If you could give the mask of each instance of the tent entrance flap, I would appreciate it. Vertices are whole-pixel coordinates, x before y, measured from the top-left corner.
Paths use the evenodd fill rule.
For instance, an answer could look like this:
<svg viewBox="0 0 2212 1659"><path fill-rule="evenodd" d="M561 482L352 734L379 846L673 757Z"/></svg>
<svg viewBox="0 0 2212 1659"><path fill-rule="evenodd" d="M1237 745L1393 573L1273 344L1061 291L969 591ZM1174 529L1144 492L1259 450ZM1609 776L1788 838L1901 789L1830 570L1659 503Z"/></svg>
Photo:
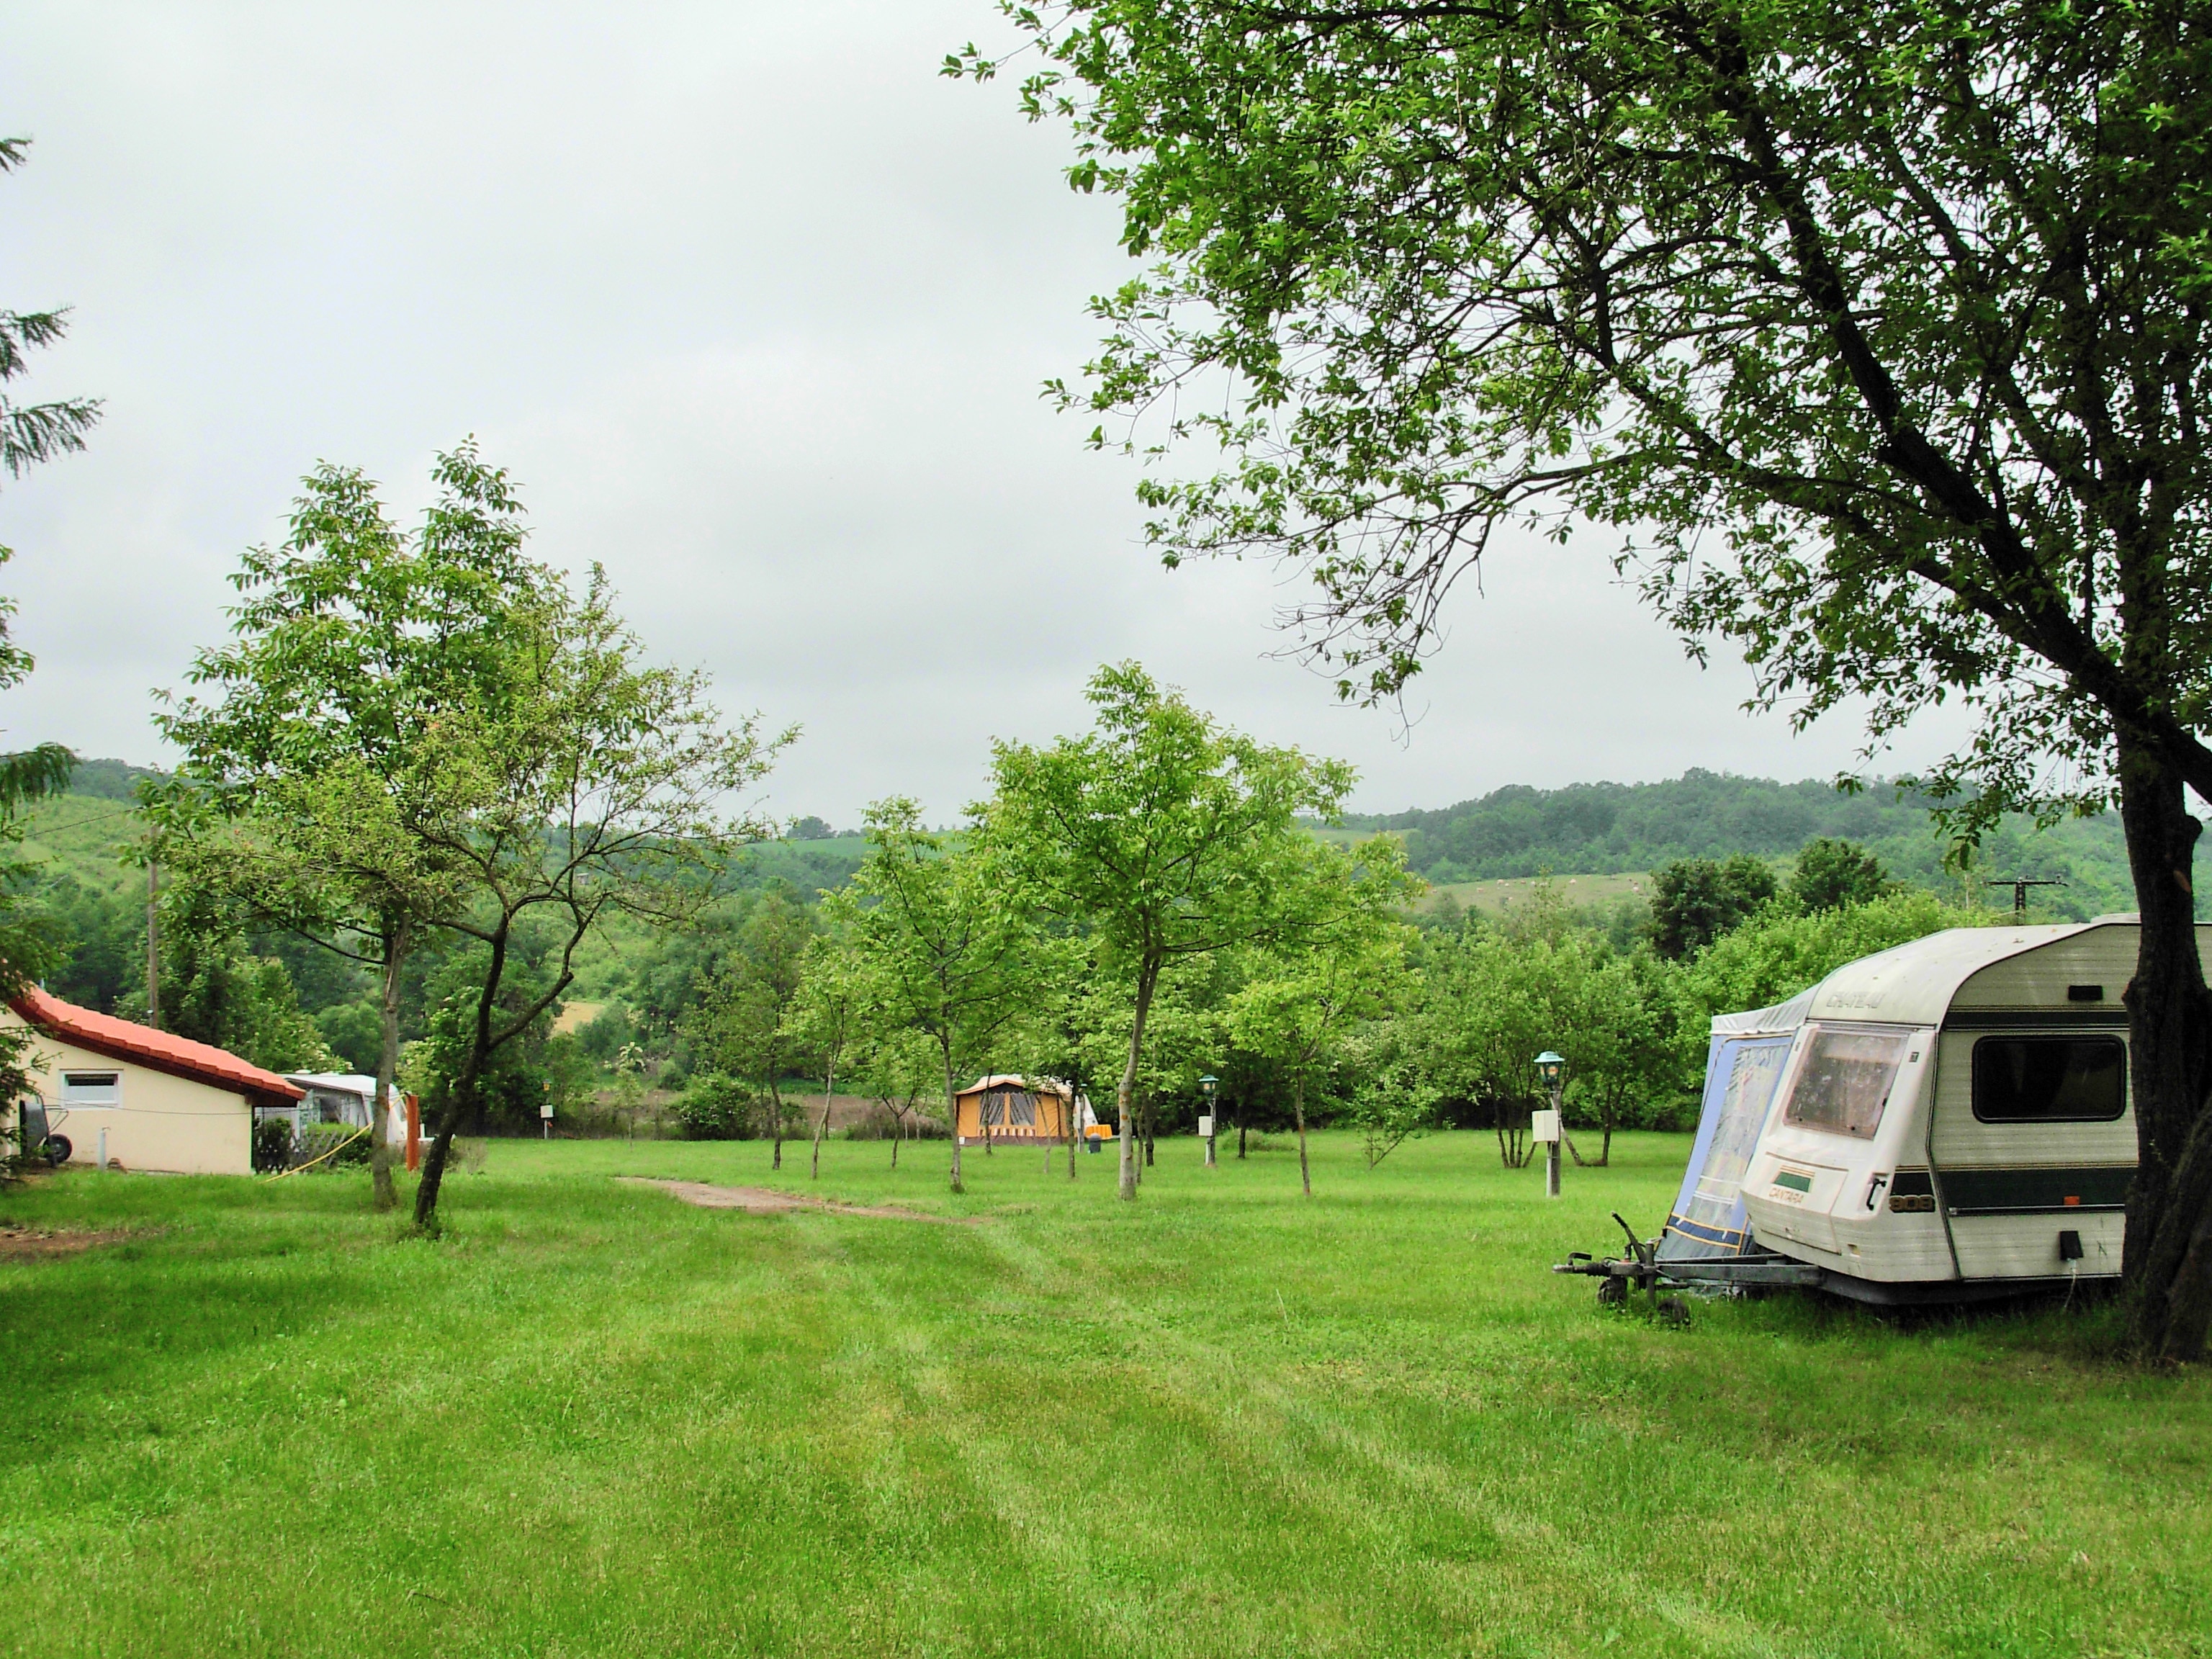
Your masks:
<svg viewBox="0 0 2212 1659"><path fill-rule="evenodd" d="M1795 1037L1788 1033L1753 1036L1716 1035L1711 1042L1699 1127L1680 1193L1662 1235L1656 1259L1662 1261L1741 1255L1751 1247L1751 1231L1741 1195L1741 1184L1784 1071Z"/></svg>

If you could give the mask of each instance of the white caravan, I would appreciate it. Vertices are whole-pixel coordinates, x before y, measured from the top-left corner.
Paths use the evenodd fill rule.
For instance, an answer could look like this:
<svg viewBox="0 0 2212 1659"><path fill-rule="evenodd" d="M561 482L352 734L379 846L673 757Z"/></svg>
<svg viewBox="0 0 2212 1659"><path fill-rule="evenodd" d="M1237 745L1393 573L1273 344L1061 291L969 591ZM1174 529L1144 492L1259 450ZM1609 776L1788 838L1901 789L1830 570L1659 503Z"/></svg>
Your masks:
<svg viewBox="0 0 2212 1659"><path fill-rule="evenodd" d="M1863 1301L1954 1301L2116 1276L2120 1272L2124 1204L2136 1157L2122 994L2135 969L2139 928L2131 915L2082 924L1949 930L1846 965L1788 1005L1714 1020L1704 1113L1681 1193L1646 1268L1670 1279L1812 1284ZM2198 928L2200 952L2212 944L2212 926Z"/></svg>

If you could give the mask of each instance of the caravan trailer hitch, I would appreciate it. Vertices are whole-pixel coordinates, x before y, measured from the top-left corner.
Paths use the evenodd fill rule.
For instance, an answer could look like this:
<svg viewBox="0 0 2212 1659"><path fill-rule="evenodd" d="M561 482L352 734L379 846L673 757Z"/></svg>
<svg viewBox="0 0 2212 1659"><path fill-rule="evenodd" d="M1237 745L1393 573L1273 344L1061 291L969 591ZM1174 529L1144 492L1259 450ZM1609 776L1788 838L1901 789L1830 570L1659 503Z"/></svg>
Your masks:
<svg viewBox="0 0 2212 1659"><path fill-rule="evenodd" d="M1554 1273L1599 1277L1599 1298L1601 1304L1624 1304L1633 1289L1643 1289L1655 1309L1657 1305L1658 1280L1665 1276L1656 1263L1656 1241L1642 1241L1617 1211L1612 1215L1625 1234L1629 1249L1621 1258L1594 1259L1586 1253L1571 1253L1566 1261L1553 1266Z"/></svg>

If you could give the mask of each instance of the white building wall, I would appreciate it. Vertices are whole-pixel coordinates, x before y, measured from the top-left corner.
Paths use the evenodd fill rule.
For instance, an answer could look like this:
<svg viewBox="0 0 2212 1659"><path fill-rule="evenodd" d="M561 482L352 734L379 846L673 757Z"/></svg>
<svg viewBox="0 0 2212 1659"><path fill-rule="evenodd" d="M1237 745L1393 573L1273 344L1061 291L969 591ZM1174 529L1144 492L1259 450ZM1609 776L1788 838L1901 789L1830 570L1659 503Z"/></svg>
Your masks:
<svg viewBox="0 0 2212 1659"><path fill-rule="evenodd" d="M89 1165L97 1158L101 1128L105 1127L108 1156L131 1170L198 1174L248 1175L251 1171L251 1110L244 1096L38 1034L28 1061L34 1088L51 1109L56 1131L72 1142L74 1162ZM61 1119L61 1073L65 1071L115 1072L120 1075L119 1103L107 1107L71 1106ZM0 1009L0 1023L18 1028L25 1023L11 1011Z"/></svg>

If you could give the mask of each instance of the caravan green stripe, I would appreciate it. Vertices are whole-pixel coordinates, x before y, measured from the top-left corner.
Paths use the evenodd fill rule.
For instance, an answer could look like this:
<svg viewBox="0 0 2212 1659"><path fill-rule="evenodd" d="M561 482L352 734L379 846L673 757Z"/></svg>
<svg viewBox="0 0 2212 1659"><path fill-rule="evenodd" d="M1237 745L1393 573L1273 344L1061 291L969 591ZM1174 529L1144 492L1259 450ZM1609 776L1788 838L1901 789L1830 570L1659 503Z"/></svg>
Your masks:
<svg viewBox="0 0 2212 1659"><path fill-rule="evenodd" d="M2075 1209L2110 1210L2124 1207L2135 1169L2130 1165L1945 1170L1939 1172L1944 1203L1954 1215L2058 1212Z"/></svg>

